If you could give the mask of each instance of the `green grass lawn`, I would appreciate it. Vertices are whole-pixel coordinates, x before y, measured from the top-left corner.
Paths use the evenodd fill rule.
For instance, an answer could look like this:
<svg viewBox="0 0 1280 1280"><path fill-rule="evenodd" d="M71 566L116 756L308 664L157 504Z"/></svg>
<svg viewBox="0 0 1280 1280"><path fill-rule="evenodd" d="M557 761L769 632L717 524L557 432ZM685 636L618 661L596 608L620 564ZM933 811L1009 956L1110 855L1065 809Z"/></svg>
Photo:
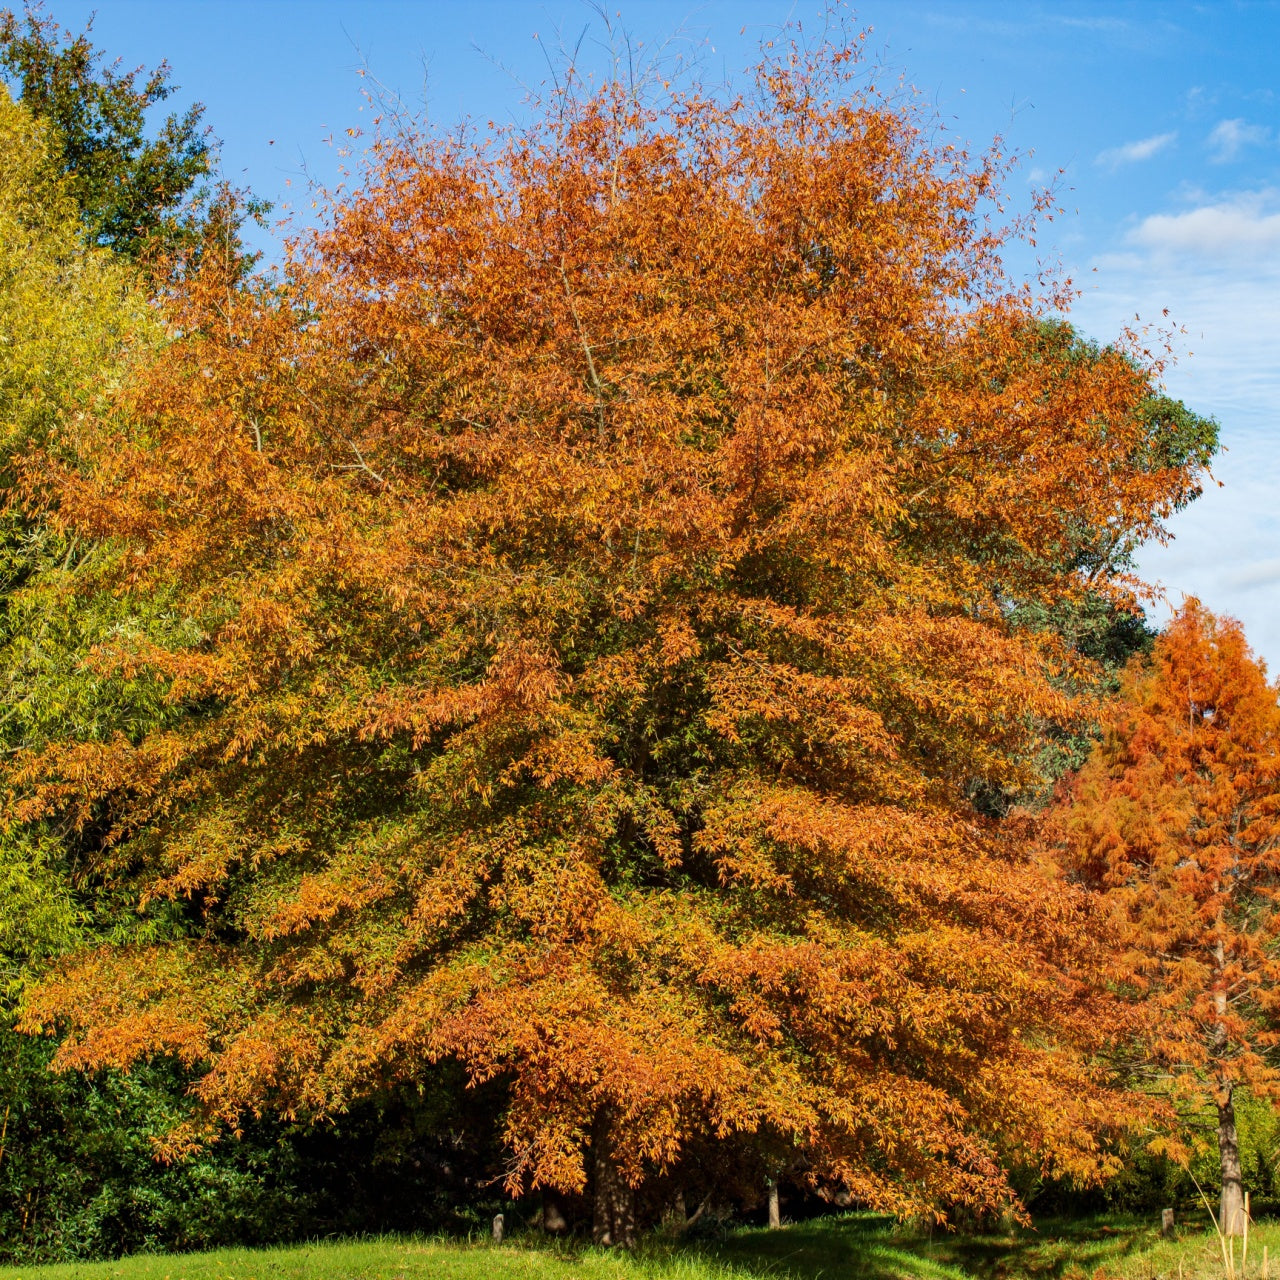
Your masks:
<svg viewBox="0 0 1280 1280"><path fill-rule="evenodd" d="M1200 1221L1187 1223L1176 1240L1161 1241L1153 1222L1119 1218L1041 1222L1036 1230L983 1235L931 1234L900 1228L885 1218L867 1214L851 1214L792 1225L779 1232L740 1228L715 1241L680 1244L651 1239L631 1257L525 1238L504 1246L443 1240L386 1238L258 1250L232 1249L192 1255L144 1255L114 1262L0 1268L0 1280L532 1280L889 1280L1173 1280L1222 1280L1223 1270L1217 1239ZM1280 1250L1280 1220L1260 1223L1251 1235L1247 1274L1250 1280L1261 1277L1262 1249Z"/></svg>

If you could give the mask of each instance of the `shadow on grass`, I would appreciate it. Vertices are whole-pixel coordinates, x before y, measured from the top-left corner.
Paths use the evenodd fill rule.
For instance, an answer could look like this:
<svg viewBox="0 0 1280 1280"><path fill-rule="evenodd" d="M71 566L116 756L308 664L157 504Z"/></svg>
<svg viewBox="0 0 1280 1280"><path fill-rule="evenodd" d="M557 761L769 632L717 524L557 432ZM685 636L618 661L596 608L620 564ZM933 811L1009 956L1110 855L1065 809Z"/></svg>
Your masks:
<svg viewBox="0 0 1280 1280"><path fill-rule="evenodd" d="M981 1235L936 1232L932 1234L898 1227L892 1219L870 1214L853 1214L791 1225L783 1231L741 1230L726 1240L704 1246L698 1252L748 1275L790 1280L993 1280L1076 1280L1115 1266L1149 1247L1155 1237L1150 1225L1116 1220L1046 1221L1035 1230L1018 1230Z"/></svg>

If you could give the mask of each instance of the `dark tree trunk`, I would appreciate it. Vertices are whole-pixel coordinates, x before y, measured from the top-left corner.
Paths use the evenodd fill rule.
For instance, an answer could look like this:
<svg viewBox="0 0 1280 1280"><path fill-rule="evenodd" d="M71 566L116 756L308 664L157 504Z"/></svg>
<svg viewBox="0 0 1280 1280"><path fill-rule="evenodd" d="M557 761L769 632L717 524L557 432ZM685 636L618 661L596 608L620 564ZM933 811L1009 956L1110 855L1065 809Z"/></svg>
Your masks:
<svg viewBox="0 0 1280 1280"><path fill-rule="evenodd" d="M616 1162L613 1140L613 1117L609 1108L603 1106L596 1114L592 1132L592 1146L594 1189L593 1242L599 1246L632 1249L636 1242L635 1199L634 1192L621 1175Z"/></svg>
<svg viewBox="0 0 1280 1280"><path fill-rule="evenodd" d="M780 1229L781 1223L779 1186L776 1179L770 1177L767 1181L768 1228L773 1229Z"/></svg>
<svg viewBox="0 0 1280 1280"><path fill-rule="evenodd" d="M1229 1236L1240 1236L1244 1234L1244 1220L1245 1208L1241 1166L1231 1084L1226 1083L1222 1095L1226 1100L1218 1104L1218 1138L1222 1185L1219 1220L1222 1231Z"/></svg>

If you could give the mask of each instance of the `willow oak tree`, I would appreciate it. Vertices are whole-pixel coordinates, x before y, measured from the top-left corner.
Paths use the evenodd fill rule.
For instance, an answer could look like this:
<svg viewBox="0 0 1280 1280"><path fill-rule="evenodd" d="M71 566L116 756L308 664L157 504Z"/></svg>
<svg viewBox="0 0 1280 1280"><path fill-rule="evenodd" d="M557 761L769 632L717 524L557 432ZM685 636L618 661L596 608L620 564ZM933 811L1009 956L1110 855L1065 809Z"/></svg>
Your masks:
<svg viewBox="0 0 1280 1280"><path fill-rule="evenodd" d="M1182 1097L1216 1107L1222 1185L1220 1222L1231 1235L1243 1232L1244 1201L1233 1095L1242 1086L1255 1096L1280 1098L1280 917L1275 904L1280 882L1280 703L1262 663L1251 654L1239 623L1218 619L1190 600L1159 637L1149 660L1135 660L1105 724L1103 738L1066 793L1059 817L1067 864L1074 875L1105 896L1127 948L1120 974L1153 1014L1154 1061L1172 1069Z"/></svg>
<svg viewBox="0 0 1280 1280"><path fill-rule="evenodd" d="M170 301L174 341L113 407L76 425L74 465L33 452L26 469L28 500L67 533L119 549L85 591L180 594L196 638L123 636L96 647L97 671L152 681L189 713L154 731L34 746L5 759L10 824L57 822L95 836L94 873L148 913L187 912L187 934L79 951L29 995L25 1027L65 1030L58 1063L82 1070L170 1053L193 1068L211 1126L267 1109L316 1118L445 1058L507 1086L508 1187L594 1188L598 1240L631 1240L636 1186L679 1171L689 1145L751 1140L763 1179L781 1168L896 1212L993 1209L1013 1199L1003 1168L1015 1160L1085 1179L1107 1170L1101 1134L1133 1116L1091 1060L1115 1012L1093 980L1097 957L1087 896L1056 880L1011 819L999 825L973 807L973 789L1030 786L1042 728L1086 714L1061 685L1066 646L1010 622L1012 598L1053 604L1120 581L1083 573L1063 550L1082 527L1142 539L1196 489L1198 459L1153 463L1152 366L1140 353L1102 350L1084 362L1034 335L1048 305L1002 272L1001 155L967 156L910 105L875 94L854 49L823 47L764 62L749 97L639 99L616 85L558 95L529 129L466 139L398 134L372 149L361 189L333 206L326 229L301 239L282 278L231 289L212 263Z"/></svg>

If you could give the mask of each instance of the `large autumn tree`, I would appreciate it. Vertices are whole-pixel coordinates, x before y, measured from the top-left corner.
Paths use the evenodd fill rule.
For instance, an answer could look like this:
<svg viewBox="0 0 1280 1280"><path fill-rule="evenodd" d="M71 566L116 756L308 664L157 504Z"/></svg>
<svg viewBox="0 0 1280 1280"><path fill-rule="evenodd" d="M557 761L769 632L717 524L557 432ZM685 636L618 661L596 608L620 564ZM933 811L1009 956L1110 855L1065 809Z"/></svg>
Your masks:
<svg viewBox="0 0 1280 1280"><path fill-rule="evenodd" d="M1238 622L1216 618L1190 600L1161 634L1149 658L1135 660L1109 713L1095 753L1069 786L1059 817L1067 863L1074 875L1104 896L1126 948L1119 975L1152 1014L1152 1053L1186 1101L1215 1110L1222 1180L1221 1223L1231 1235L1242 1232L1243 1192L1233 1095L1241 1087L1257 1096L1280 1098L1280 915L1274 906L1280 885L1280 694L1248 647Z"/></svg>
<svg viewBox="0 0 1280 1280"><path fill-rule="evenodd" d="M1088 668L1052 627L1023 627L1020 612L1124 591L1121 547L1160 534L1164 516L1194 495L1211 439L1188 443L1168 414L1152 413L1155 367L1138 351L1081 347L1001 265L1002 157L966 155L910 104L876 95L854 50L826 47L766 60L748 96L639 98L618 85L557 95L529 129L463 138L399 133L371 150L363 184L297 245L282 278L235 287L211 261L171 299L172 345L110 408L68 425L63 454L30 453L27 500L83 544L111 548L82 590L175 601L183 627L106 638L91 659L101 680L149 680L182 715L102 739L35 742L5 759L10 824L56 823L95 844L85 871L159 923L127 944L79 951L29 997L27 1028L63 1027L62 1066L86 1069L172 1053L193 1069L211 1124L266 1109L318 1117L443 1058L507 1085L508 1186L594 1187L599 1240L629 1241L637 1185L679 1175L682 1151L738 1143L769 1177L783 1167L898 1212L994 1208L1011 1198L1003 1169L1016 1159L1087 1179L1106 1168L1099 1135L1127 1117L1090 1059L1113 1013L1096 988L1088 897L1064 884L975 799L1033 787L1045 734L1080 723Z"/></svg>

